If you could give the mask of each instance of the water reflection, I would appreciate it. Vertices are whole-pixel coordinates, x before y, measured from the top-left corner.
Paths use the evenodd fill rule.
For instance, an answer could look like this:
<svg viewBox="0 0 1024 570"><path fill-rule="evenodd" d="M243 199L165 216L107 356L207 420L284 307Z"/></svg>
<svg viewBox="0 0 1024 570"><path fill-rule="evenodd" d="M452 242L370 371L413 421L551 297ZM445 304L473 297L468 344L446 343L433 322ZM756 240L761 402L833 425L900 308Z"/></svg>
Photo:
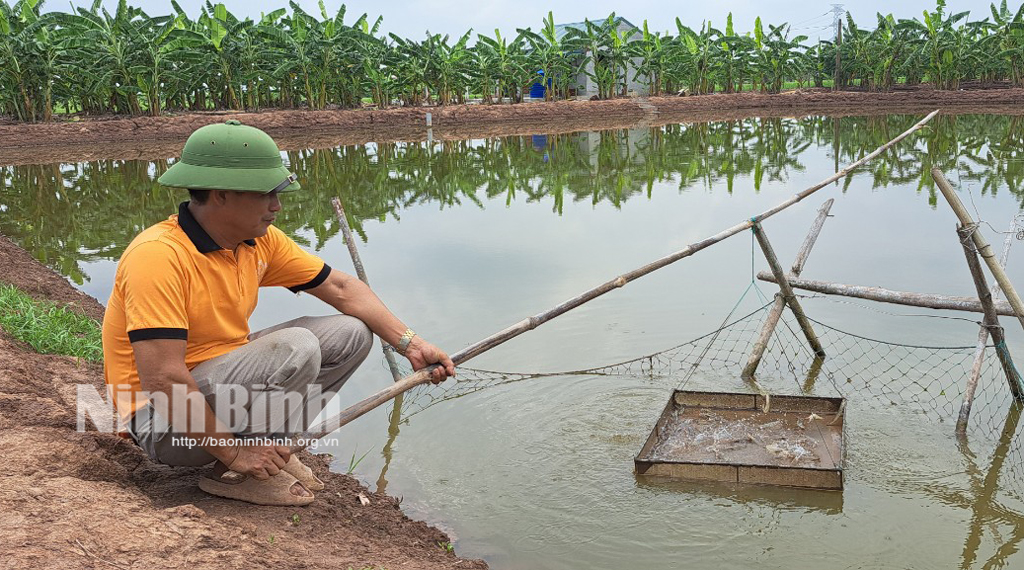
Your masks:
<svg viewBox="0 0 1024 570"><path fill-rule="evenodd" d="M755 193L767 181L783 181L805 169L804 155L809 148L828 147L837 166L857 160L912 125L917 115L855 118L752 119L611 131L425 143L384 143L287 152L287 157L305 189L289 196L276 224L295 238L303 229L313 234L313 241L299 240L317 250L339 231L328 197L343 197L351 225L364 240L363 220L400 218L403 210L413 204L435 204L442 209L471 203L483 208L480 192L488 198L504 197L506 203L548 201L554 214L561 214L566 200L619 205L637 197L650 197L656 182L673 181L681 191L711 188L722 181L732 194L737 178L750 179ZM81 267L83 262L117 259L134 234L172 213L184 194L154 182L172 161L106 161L0 167L0 229L45 263L80 284L88 279ZM1024 204L1024 131L1021 117L965 115L939 117L911 143L901 144L869 164L874 188L911 183L935 206L937 194L928 172L933 166L959 174L959 180L977 180L984 195L1005 186Z"/></svg>
<svg viewBox="0 0 1024 570"><path fill-rule="evenodd" d="M844 494L840 491L829 491L767 486L753 486L713 481L683 481L643 475L636 475L638 487L658 492L683 493L716 499L724 499L737 503L752 503L769 506L782 511L815 512L830 515L842 514Z"/></svg>
<svg viewBox="0 0 1024 570"><path fill-rule="evenodd" d="M966 473L970 480L970 488L965 493L936 486L928 491L940 501L971 512L968 534L965 540L960 568L965 570L976 567L975 563L987 529L994 534L993 538L998 546L995 553L979 567L986 568L1005 568L1009 557L1019 551L1020 545L1024 539L1024 513L1015 511L1009 505L1012 501L1001 500L998 495L1007 485L1000 485L1000 477L1013 476L1013 467L1020 468L1022 459L1019 455L1019 448L1013 453L1013 443L1021 418L1022 404L1014 404L1009 410L999 439L986 470L979 467L977 458L965 441L961 440L960 447L966 466ZM999 532L999 527L1008 527L1010 532L1006 535ZM1003 473L1006 462L1010 458L1009 473Z"/></svg>
<svg viewBox="0 0 1024 570"><path fill-rule="evenodd" d="M384 459L384 463L382 467L376 483L376 492L381 493L386 493L388 481L386 477L393 457L393 446L400 432L400 427L402 420L402 407L404 399L404 394L399 394L393 401L391 410L389 414L388 431L388 436L385 444L382 449L381 454Z"/></svg>

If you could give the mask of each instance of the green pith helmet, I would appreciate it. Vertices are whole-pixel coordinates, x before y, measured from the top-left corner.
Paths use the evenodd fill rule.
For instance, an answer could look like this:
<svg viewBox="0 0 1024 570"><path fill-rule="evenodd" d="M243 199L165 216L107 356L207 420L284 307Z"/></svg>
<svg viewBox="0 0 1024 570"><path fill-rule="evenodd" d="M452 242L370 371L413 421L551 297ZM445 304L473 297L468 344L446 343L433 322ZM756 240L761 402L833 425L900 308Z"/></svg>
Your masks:
<svg viewBox="0 0 1024 570"><path fill-rule="evenodd" d="M230 120L225 123L204 126L192 133L185 144L180 159L157 180L165 186L193 189L226 190L266 193L276 190L281 193L301 189L295 176L284 167L279 148L270 136L260 129L242 124L236 120Z"/></svg>

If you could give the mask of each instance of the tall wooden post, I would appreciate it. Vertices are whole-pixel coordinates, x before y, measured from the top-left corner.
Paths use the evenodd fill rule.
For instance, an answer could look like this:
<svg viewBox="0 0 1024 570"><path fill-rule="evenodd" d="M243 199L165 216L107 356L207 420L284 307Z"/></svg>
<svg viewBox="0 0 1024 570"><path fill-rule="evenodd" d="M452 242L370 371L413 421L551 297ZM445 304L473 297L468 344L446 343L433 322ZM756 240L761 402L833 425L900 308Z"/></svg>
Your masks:
<svg viewBox="0 0 1024 570"><path fill-rule="evenodd" d="M792 289L763 229L759 223L753 223L752 228L781 290L785 301L789 306L806 337L814 353L819 357L825 357L825 352Z"/></svg>
<svg viewBox="0 0 1024 570"><path fill-rule="evenodd" d="M341 227L344 238L359 279L369 286L368 278L366 274L357 249L340 199L334 197L332 202L337 218ZM382 346L385 357L394 381L396 382L402 379L402 376L395 359L393 353L382 340ZM395 404L400 408L400 402Z"/></svg>
<svg viewBox="0 0 1024 570"><path fill-rule="evenodd" d="M842 22L839 20L837 28L837 34L835 60L834 82L833 91L839 91L842 78L841 69L841 61L840 50L842 42Z"/></svg>
<svg viewBox="0 0 1024 570"><path fill-rule="evenodd" d="M982 328L990 334L996 346L996 353L1002 367L1012 394L1017 401L1024 402L1024 383L1015 368L1005 341L1005 336L994 308L992 296L976 252L969 244L973 230L959 226L958 231L970 271L982 305L984 313ZM978 380L976 373L973 369L972 374L958 418L957 431L961 433L965 432ZM980 374L980 367L976 358L975 366Z"/></svg>
<svg viewBox="0 0 1024 570"><path fill-rule="evenodd" d="M392 458L392 447L400 431L401 411L405 394L399 393L394 399L392 411L389 418L388 440L382 451L385 461L377 482L377 492L384 493L387 485L386 475ZM332 199L332 204L343 233L343 237L345 241L359 279L369 285L368 279L360 257L340 199L336 197ZM390 371L395 382L401 381L402 376L392 350L382 341L382 349ZM428 113L428 126L430 113Z"/></svg>
<svg viewBox="0 0 1024 570"><path fill-rule="evenodd" d="M787 301L777 293L772 307L768 315L742 374L742 378L749 379L753 377L784 310ZM806 238L797 255L790 272L790 276L797 277L801 274L803 266L819 234L835 199L829 199L820 207L817 217L812 225Z"/></svg>
<svg viewBox="0 0 1024 570"><path fill-rule="evenodd" d="M974 359L963 402L960 410L957 427L957 435L963 437L966 432L966 426L984 360L984 355L989 339L989 329L983 325L979 331L978 341ZM1005 267L1007 263L1010 249L1017 226L1017 217L1015 216L1011 221L1009 229L1006 234L1000 260L1000 265ZM998 296L1000 292L1000 288L997 282L991 289L993 304L998 301ZM965 236L960 234L962 244L966 248Z"/></svg>
<svg viewBox="0 0 1024 570"><path fill-rule="evenodd" d="M971 229L971 237L977 250L988 266L995 279L1002 288L1020 323L1024 328L1024 303L1018 295L1009 278L998 262L990 246L982 235L976 231L975 223L950 184L939 169L933 167L932 176L943 195L964 227Z"/></svg>

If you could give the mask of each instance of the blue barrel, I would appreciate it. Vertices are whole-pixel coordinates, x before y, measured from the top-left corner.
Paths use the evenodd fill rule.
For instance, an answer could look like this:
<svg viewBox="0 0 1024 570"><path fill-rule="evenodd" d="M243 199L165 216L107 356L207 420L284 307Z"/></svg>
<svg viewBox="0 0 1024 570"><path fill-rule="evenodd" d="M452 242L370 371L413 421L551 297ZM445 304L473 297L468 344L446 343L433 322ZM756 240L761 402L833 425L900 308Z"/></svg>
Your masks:
<svg viewBox="0 0 1024 570"><path fill-rule="evenodd" d="M545 97L545 86L539 82L535 82L531 87L530 93L530 97L536 99L541 99Z"/></svg>

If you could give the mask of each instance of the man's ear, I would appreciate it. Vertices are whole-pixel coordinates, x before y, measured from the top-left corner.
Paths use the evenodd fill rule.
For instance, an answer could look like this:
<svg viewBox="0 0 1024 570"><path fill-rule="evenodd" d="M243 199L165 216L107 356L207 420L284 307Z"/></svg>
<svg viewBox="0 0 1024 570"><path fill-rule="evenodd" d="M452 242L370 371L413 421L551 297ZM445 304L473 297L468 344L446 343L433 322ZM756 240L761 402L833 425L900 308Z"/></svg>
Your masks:
<svg viewBox="0 0 1024 570"><path fill-rule="evenodd" d="M210 200L217 205L224 206L230 197L228 197L229 191L223 190L211 190L210 195Z"/></svg>

